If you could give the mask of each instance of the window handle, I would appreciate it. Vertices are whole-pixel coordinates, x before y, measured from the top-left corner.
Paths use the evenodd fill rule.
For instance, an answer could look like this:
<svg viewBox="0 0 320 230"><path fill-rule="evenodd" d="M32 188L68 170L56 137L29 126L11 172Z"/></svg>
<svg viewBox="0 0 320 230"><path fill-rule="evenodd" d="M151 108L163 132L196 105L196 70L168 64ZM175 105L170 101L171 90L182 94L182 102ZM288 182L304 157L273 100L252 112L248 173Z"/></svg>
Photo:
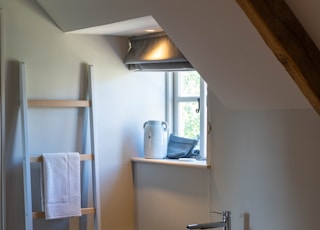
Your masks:
<svg viewBox="0 0 320 230"><path fill-rule="evenodd" d="M196 113L199 113L200 111L200 98L197 99L198 103L198 108L196 109Z"/></svg>

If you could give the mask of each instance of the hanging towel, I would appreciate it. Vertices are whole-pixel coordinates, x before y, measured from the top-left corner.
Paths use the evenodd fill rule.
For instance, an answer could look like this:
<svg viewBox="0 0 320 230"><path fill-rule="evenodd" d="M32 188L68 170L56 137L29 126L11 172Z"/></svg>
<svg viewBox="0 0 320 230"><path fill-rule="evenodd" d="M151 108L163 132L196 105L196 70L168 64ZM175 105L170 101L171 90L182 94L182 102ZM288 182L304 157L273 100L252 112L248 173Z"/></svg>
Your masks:
<svg viewBox="0 0 320 230"><path fill-rule="evenodd" d="M79 153L69 152L71 153L46 153L42 154L43 158L43 172L44 206L46 219L53 219L69 217L76 216L81 216L81 206L80 163L80 158Z"/></svg>

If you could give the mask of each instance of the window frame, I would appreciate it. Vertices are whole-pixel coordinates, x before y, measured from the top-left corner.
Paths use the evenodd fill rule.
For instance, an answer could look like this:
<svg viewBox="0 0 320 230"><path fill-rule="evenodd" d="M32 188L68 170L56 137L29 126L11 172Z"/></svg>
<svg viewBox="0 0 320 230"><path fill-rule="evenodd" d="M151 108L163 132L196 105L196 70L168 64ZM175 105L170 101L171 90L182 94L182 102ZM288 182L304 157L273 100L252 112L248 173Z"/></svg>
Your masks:
<svg viewBox="0 0 320 230"><path fill-rule="evenodd" d="M178 83L178 75L179 71L174 72L166 72L166 80L165 84L166 94L166 119L169 124L169 133L176 133L177 128L176 121L178 118L177 112L178 113L177 103L182 102L197 101L198 97L187 97L179 96L178 93L179 86ZM200 140L199 142L201 159L204 160L207 158L207 84L201 76L200 85Z"/></svg>

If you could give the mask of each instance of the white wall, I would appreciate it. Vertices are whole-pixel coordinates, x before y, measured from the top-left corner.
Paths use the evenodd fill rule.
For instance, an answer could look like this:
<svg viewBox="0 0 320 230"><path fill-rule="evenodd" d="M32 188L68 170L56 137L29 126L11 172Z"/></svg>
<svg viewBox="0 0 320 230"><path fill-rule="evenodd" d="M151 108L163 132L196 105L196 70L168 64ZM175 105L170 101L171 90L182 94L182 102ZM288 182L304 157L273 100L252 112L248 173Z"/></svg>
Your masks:
<svg viewBox="0 0 320 230"><path fill-rule="evenodd" d="M232 230L241 230L258 229L263 230L278 229L289 230L312 229L318 228L318 223L320 184L318 177L320 169L318 164L320 160L319 149L320 127L320 118L314 110L296 110L242 111L228 110L211 94L212 117L215 125L212 143L214 147L212 161L213 166L211 186L212 190L211 208L217 210L227 209L232 211Z"/></svg>
<svg viewBox="0 0 320 230"><path fill-rule="evenodd" d="M6 188L5 193L6 209L5 209L7 229L24 229L22 163L22 151L20 119L19 111L18 70L17 60L26 62L27 92L30 98L63 99L77 99L82 97L84 93L84 87L82 81L85 77L85 63L94 65L94 82L97 107L96 113L98 150L100 157L99 161L102 225L102 229L112 229L123 230L134 229L134 200L130 156L141 154L142 148L143 122L149 119L164 119L164 97L162 96L164 88L164 77L159 74L130 73L123 64L122 59L127 49L127 40L123 38L118 38L98 36L86 36L66 34L62 33L33 0L11 0L2 6L5 15L4 20L4 57L5 69L2 84L5 84L5 143L4 150ZM59 151L81 151L79 130L81 126L81 120L77 120L78 112L72 109L66 112L60 109L54 112L47 109L40 111L36 109L32 109L29 114L30 119L30 150L32 154ZM36 225L38 229L67 229L65 223L56 222L50 228L42 223Z"/></svg>
<svg viewBox="0 0 320 230"><path fill-rule="evenodd" d="M145 163L134 163L134 177L136 209L136 229L141 230L146 230L150 229L155 230L170 229L185 229L187 224L203 222L207 222L208 218L208 211L210 207L210 188L209 184L210 170L203 168L194 168L182 166L165 165L161 165Z"/></svg>

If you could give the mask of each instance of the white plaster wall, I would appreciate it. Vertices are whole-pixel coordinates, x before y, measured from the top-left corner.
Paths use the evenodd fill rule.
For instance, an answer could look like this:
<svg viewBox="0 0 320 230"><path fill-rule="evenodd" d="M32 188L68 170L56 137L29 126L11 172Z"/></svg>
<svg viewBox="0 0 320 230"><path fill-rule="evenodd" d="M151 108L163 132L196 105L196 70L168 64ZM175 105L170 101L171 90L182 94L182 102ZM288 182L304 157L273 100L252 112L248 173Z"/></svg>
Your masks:
<svg viewBox="0 0 320 230"><path fill-rule="evenodd" d="M211 210L232 210L232 230L243 230L258 229L262 230L279 229L287 230L318 229L317 219L320 202L318 198L320 191L320 183L318 179L320 172L319 163L320 159L319 150L320 126L320 118L314 110L267 110L245 111L227 110L217 99L211 92L212 118L214 122L212 143L213 149L212 163L211 198ZM212 220L217 220L218 216L212 216Z"/></svg>
<svg viewBox="0 0 320 230"><path fill-rule="evenodd" d="M210 196L210 170L205 168L196 168L181 166L165 165L161 165L145 163L134 163L134 177L136 209L136 230L161 230L165 229L169 230L182 229L186 229L187 224L209 222Z"/></svg>
<svg viewBox="0 0 320 230"><path fill-rule="evenodd" d="M5 84L5 122L4 145L5 175L6 229L24 229L24 223L22 164L22 159L21 127L19 111L18 72L18 61L26 62L27 93L30 98L63 99L80 99L84 93L83 81L85 77L85 63L94 65L94 80L96 103L97 138L99 158L102 229L112 229L123 230L134 229L134 201L130 157L139 155L142 151L142 124L149 119L164 119L164 96L164 76L160 74L135 73L129 72L123 64L122 59L127 49L127 40L123 38L96 36L71 35L62 33L33 0L11 0L1 6L4 12L4 59L5 69L2 84ZM78 112L72 109L67 111L59 109L57 111L32 109L29 114L30 126L30 150L32 154L59 151L81 151ZM42 223L35 223L36 229L68 229L65 222L52 222L51 227Z"/></svg>

